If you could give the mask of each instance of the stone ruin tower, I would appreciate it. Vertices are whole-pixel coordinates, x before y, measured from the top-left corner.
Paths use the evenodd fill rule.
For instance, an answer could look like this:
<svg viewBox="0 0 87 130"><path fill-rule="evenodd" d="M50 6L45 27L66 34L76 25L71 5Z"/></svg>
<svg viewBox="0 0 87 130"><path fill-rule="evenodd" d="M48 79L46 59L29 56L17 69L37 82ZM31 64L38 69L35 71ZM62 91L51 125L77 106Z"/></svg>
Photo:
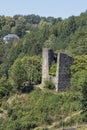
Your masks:
<svg viewBox="0 0 87 130"><path fill-rule="evenodd" d="M61 53L55 54L52 49L45 48L43 49L42 60L42 83L43 85L45 80L50 80L55 84L56 90L57 91L63 91L67 88L70 87L70 67L73 61L73 58L63 53ZM56 68L56 75L54 76L50 75L49 72L51 65L54 61L55 62L57 67Z"/></svg>

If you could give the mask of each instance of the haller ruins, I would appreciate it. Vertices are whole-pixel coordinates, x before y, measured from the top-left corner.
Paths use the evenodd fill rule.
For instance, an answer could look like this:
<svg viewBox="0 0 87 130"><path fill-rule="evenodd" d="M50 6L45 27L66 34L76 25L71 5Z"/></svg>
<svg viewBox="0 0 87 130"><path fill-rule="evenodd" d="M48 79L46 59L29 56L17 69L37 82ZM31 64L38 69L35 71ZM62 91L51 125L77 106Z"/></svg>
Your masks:
<svg viewBox="0 0 87 130"><path fill-rule="evenodd" d="M73 60L74 59L66 54L62 53L57 53L59 54L54 53L52 49L46 48L43 49L42 60L42 84L44 84L44 81L47 80L51 80L54 84L56 88L56 91L63 91L69 87L70 87L70 67L72 64ZM57 67L56 68L56 74L57 75L53 76L49 74L50 68L53 62L55 62Z"/></svg>

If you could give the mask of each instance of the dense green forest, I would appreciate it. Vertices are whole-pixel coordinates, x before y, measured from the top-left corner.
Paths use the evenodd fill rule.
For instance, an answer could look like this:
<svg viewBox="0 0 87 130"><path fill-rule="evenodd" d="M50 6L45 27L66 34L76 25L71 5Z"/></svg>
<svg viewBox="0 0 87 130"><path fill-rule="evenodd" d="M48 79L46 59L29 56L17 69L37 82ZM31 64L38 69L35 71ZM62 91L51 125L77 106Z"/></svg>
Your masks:
<svg viewBox="0 0 87 130"><path fill-rule="evenodd" d="M29 130L37 128L41 126L40 130L46 130L52 128L43 128L49 126L56 122L54 128L51 129L54 130L62 125L62 120L61 115L64 115L64 126L73 125L78 122L78 124L82 123L82 124L87 122L87 10L78 16L71 16L66 19L50 17L42 17L34 14L30 15L16 15L12 17L8 16L0 16L0 108L0 130ZM41 89L37 87L33 87L41 83L41 75L42 49L46 47L51 48L56 52L63 52L73 57L74 59L73 65L71 67L71 84L70 89L66 92L56 93L53 88L54 87ZM10 39L6 44L3 40L3 37L9 34L16 34L20 39ZM71 119L69 115L75 115Z"/></svg>

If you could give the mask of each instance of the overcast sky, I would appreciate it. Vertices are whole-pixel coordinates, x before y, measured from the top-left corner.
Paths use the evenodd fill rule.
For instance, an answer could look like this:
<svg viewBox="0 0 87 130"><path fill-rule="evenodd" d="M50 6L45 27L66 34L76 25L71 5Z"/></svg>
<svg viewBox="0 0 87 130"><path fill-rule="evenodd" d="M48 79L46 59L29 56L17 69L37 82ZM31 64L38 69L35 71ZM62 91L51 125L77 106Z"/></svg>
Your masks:
<svg viewBox="0 0 87 130"><path fill-rule="evenodd" d="M87 9L87 0L0 0L0 15L11 16L15 16L13 15L19 14L26 15L33 14L41 16L45 16L46 17L51 16L57 18L59 17L64 18L68 18L68 17L73 15L76 16L80 15L80 13L85 12Z"/></svg>

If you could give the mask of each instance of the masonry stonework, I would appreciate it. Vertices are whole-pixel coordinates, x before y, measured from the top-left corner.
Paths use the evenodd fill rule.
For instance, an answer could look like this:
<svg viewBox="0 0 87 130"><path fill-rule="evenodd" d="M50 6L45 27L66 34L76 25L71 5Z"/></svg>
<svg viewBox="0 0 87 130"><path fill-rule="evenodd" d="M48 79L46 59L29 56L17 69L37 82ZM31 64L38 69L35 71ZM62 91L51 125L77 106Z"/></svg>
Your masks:
<svg viewBox="0 0 87 130"><path fill-rule="evenodd" d="M43 49L42 60L42 83L43 85L45 80L50 80L55 84L56 90L57 91L63 91L67 88L70 87L70 67L73 61L73 58L63 53L61 53L55 54L52 49L45 48ZM56 62L57 65L56 70L56 74L55 76L49 75L50 65L51 67L52 62Z"/></svg>

